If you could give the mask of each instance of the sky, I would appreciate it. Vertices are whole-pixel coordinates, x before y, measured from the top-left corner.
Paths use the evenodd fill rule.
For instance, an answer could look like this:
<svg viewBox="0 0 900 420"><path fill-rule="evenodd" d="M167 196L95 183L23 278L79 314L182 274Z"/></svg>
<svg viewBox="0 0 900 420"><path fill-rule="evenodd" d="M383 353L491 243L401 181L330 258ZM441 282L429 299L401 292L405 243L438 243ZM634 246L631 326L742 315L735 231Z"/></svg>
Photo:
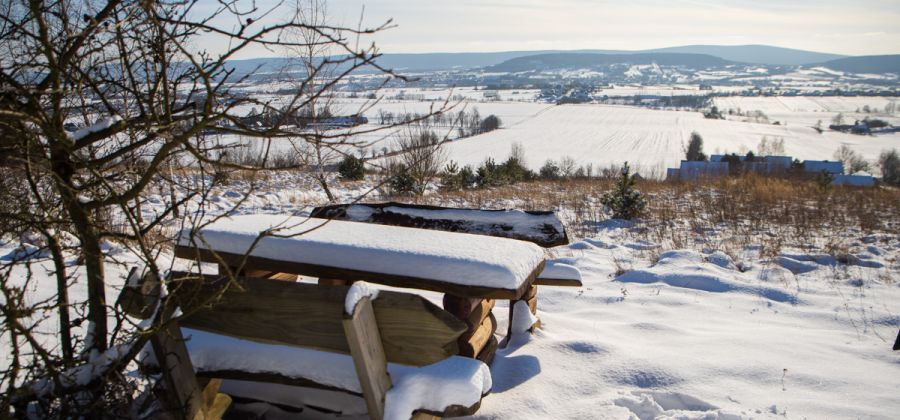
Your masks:
<svg viewBox="0 0 900 420"><path fill-rule="evenodd" d="M356 26L362 16L363 26L376 27L392 18L395 26L378 34L372 39L384 53L462 52L599 49L636 50L695 44L730 45L760 44L848 55L900 54L900 0L718 0L482 0L329 0L327 4L327 18L334 23ZM245 52L242 57L278 55L272 52L253 49ZM271 21L286 16L283 10L265 17ZM264 8L275 0L257 0Z"/></svg>

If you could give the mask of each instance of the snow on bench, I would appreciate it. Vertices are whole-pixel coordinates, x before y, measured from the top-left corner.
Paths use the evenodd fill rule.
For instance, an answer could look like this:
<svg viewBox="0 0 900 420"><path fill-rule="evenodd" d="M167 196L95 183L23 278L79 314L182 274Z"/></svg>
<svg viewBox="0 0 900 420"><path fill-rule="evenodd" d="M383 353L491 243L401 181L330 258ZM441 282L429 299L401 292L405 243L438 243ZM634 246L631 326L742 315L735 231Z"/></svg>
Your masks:
<svg viewBox="0 0 900 420"><path fill-rule="evenodd" d="M278 374L282 376L307 379L318 384L362 395L360 384L352 358L347 355L299 347L260 343L192 329L182 328L191 361L198 373L207 372L235 371ZM458 356L453 356L423 368L391 363L387 368L394 386L387 392L384 419L409 419L413 411L421 409L440 413L454 405L472 407L491 391L492 380L489 368L479 360ZM239 397L267 401L266 387L258 387L254 393L254 387L244 387ZM278 402L298 407L306 405L300 394L295 402L282 400Z"/></svg>
<svg viewBox="0 0 900 420"><path fill-rule="evenodd" d="M197 254L195 248L240 256L249 252L250 256L266 260L303 265L300 269L308 269L312 266L336 269L329 273L347 270L353 275L370 274L359 279L409 287L403 279L411 279L421 282L415 287L448 292L442 285L458 286L452 292L462 295L480 295L484 297L515 298L540 272L545 256L544 249L532 243L504 238L344 221L270 215L252 215L223 218L203 228L194 238L189 230L182 231L176 256L190 258ZM256 242L261 232L271 233ZM388 275L400 279L394 283Z"/></svg>

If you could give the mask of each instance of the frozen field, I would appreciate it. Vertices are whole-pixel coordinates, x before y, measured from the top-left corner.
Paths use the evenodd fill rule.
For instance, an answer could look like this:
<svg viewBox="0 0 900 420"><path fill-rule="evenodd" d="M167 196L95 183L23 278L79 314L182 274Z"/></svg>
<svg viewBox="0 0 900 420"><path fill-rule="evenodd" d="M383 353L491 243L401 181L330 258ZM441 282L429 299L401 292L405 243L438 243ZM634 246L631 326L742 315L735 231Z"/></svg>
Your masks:
<svg viewBox="0 0 900 420"><path fill-rule="evenodd" d="M882 150L900 146L900 135L859 136L834 132L817 133L811 126L820 118L826 126L835 112L797 112L785 107L783 113L791 116L786 125L761 124L736 121L705 119L699 112L663 111L623 106L593 105L548 106L544 111L518 123L506 124L503 129L482 135L455 141L449 145L450 158L461 163L477 165L487 157L504 160L508 155L512 144L519 141L524 147L528 165L536 170L548 159L560 160L563 156L570 156L580 163L603 167L628 161L643 168L677 167L684 154L683 149L692 131L700 132L704 140L704 148L707 154L755 150L763 136L784 138L786 154L802 159L830 159L841 144L847 144L868 159L874 160ZM768 98L762 103L771 109L780 105L768 103L785 98ZM772 112L770 120L777 121L776 113ZM517 107L519 104L506 104L505 107ZM744 110L755 109L752 103L748 106ZM856 106L844 104L842 109Z"/></svg>
<svg viewBox="0 0 900 420"><path fill-rule="evenodd" d="M823 234L796 248L784 247L775 258L760 255L760 245L750 244L733 258L717 250L672 249L646 240L640 229L621 221L607 221L592 235L551 251L582 271L584 288L540 287L537 310L543 326L533 335L520 335L499 351L490 368L494 386L474 418L487 419L669 419L702 420L836 418L892 419L900 409L900 353L889 348L900 324L900 265L900 239L896 234L841 232L849 263L842 263L825 249ZM322 194L316 188L276 172L261 193L252 195L238 213L308 214L302 202ZM110 297L116 296L128 267L138 263L125 245L105 243ZM315 410L305 415L287 414L272 406L252 408L267 412L267 418L365 418L352 410L364 407L357 397L332 401L319 406L344 411L344 416L325 416ZM45 254L29 258L37 280L28 292L33 299L52 297L55 283L47 270L52 264ZM210 213L225 212L243 196L244 184L237 182L212 195ZM25 245L0 237L0 259L20 258ZM501 301L493 311L499 322L498 334L502 340L507 320L506 302ZM80 275L69 296L76 302L85 301L84 282ZM341 200L361 194L367 186L354 184L353 189L337 188ZM65 254L73 269L83 273L74 252ZM24 278L24 263L14 267L15 278ZM56 321L52 315L43 324L51 334ZM158 197L149 197L146 212L152 213ZM422 292L440 305L441 294ZM159 259L165 266L172 255L166 252ZM11 354L0 340L4 356Z"/></svg>

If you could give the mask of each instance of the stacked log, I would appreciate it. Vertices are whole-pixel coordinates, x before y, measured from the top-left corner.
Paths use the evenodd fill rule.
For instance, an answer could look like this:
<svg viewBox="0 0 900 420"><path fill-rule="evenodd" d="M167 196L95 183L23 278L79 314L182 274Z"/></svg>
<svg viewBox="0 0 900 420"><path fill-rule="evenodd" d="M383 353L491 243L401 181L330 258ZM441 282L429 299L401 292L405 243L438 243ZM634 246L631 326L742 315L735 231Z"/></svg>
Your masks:
<svg viewBox="0 0 900 420"><path fill-rule="evenodd" d="M498 343L494 335L497 327L497 321L491 312L496 302L492 299L464 298L445 294L443 301L444 309L465 322L468 328L458 339L460 355L478 359L488 363L492 360L498 346Z"/></svg>

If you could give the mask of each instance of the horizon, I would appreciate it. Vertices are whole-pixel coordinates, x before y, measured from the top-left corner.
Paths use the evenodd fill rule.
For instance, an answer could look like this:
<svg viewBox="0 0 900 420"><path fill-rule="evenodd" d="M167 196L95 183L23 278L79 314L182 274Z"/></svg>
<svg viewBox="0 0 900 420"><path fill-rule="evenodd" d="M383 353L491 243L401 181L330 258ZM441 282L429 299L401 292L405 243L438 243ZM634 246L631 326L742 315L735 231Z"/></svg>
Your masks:
<svg viewBox="0 0 900 420"><path fill-rule="evenodd" d="M407 2L399 0L332 0L326 2L326 19L330 23L355 27L361 22L363 27L377 27L392 19L391 28L361 39L360 46L374 42L384 54L489 53L493 52L607 50L636 51L694 45L730 46L759 45L848 56L888 55L899 54L900 35L895 23L900 19L900 3L886 0L866 0L850 3L835 0L782 2L769 0L749 4L738 0L715 1L703 0L636 0L626 5L605 1L567 0L556 1L544 0L475 2L467 0L448 5L434 1ZM260 58L284 55L275 51L253 48L235 58ZM277 22L291 6L283 3L276 12L260 17L260 22ZM260 0L256 3L262 10L276 6L275 0ZM215 43L201 42L213 52ZM206 7L215 7L211 1Z"/></svg>
<svg viewBox="0 0 900 420"><path fill-rule="evenodd" d="M489 54L512 53L539 53L548 52L577 53L582 52L591 53L597 51L596 54L606 54L602 51L609 51L609 53L626 52L624 53L636 53L663 50L673 48L698 47L765 47L801 51L807 53L839 55L837 56L850 57L887 56L900 55L900 51L891 53L858 55L852 55L844 54L828 51L823 51L809 50L776 45L764 44L686 44L684 45L672 45L661 47L655 47L644 49L617 49L595 48L561 49L540 49L530 50L522 49L502 50L480 51L431 51L413 52L401 51L397 52L393 51L379 51L385 55L417 55L460 54ZM284 57L283 55L275 54L265 55L238 58L237 60L247 60ZM662 53L683 54L679 52L673 52L659 51Z"/></svg>

